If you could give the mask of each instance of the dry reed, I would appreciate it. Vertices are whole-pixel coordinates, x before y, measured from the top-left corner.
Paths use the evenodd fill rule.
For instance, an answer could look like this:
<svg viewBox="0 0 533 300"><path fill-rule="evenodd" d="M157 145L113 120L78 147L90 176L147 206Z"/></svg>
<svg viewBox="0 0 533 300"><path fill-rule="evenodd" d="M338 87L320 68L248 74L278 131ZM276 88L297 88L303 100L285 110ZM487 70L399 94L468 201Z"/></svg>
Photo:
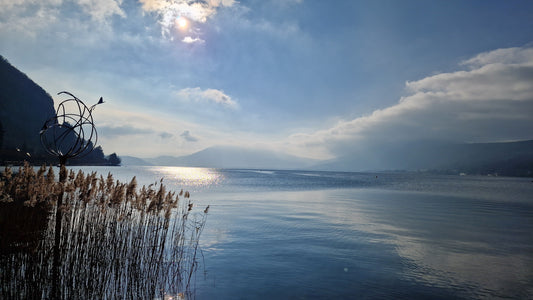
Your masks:
<svg viewBox="0 0 533 300"><path fill-rule="evenodd" d="M195 272L198 267L198 246L199 238L205 224L208 207L201 213L192 213L192 203L188 192L167 192L162 183L143 186L138 190L135 176L129 184L113 180L111 173L105 177L90 173L68 171L63 167L60 172L68 172L65 182L56 182L53 168L43 166L37 171L26 163L15 175L9 167L0 175L0 264L0 299L145 299L164 298L165 294L193 296ZM52 277L56 210L59 195L63 195L60 209L62 213L61 224L59 275L59 279ZM57 295L52 294L52 285L57 285ZM31 228L24 228L15 224L27 225Z"/></svg>

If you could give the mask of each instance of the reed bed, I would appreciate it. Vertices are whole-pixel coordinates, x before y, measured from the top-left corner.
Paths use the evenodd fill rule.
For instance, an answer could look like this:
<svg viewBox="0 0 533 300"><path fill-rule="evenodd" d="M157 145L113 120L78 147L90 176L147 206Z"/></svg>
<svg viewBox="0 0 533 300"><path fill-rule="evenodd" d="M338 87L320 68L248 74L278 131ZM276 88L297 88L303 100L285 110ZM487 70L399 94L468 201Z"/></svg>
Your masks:
<svg viewBox="0 0 533 300"><path fill-rule="evenodd" d="M138 189L135 176L128 184L119 182L110 174L105 178L94 173L86 174L61 168L58 182L52 168L43 166L37 171L26 163L15 175L9 167L0 175L0 287L0 299L152 299L178 295L184 298L194 296L195 273L198 267L198 242L207 217L208 207L202 212L193 212L193 205L188 192L167 191L161 181Z"/></svg>

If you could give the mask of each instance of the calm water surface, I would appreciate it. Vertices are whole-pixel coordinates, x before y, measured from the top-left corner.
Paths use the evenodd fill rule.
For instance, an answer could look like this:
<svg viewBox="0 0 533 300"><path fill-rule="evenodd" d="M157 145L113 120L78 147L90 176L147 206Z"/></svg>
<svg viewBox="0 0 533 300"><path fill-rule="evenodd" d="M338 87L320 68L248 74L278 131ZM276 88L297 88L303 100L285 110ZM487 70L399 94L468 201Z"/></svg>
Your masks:
<svg viewBox="0 0 533 300"><path fill-rule="evenodd" d="M517 178L433 175L404 173L399 174L250 170L227 170L196 168L146 167L93 168L85 168L106 174L110 171L120 180L129 181L134 175L142 185L163 179L168 188L189 190L199 210L210 204L210 212L201 243L203 258L196 279L196 298L201 299L533 299L533 183L530 178Z"/></svg>

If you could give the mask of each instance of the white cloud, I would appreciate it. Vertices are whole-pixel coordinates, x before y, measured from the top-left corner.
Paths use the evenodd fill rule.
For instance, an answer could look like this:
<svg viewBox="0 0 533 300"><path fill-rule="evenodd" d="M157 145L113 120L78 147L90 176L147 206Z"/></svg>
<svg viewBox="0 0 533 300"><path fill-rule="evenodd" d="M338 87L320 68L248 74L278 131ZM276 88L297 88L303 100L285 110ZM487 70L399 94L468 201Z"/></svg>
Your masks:
<svg viewBox="0 0 533 300"><path fill-rule="evenodd" d="M0 32L3 32L7 34L22 34L28 37L36 37L39 31L49 28L50 25L57 23L58 19L60 19L60 11L57 7L62 3L43 3L39 5L38 3L32 3L32 1L21 1L9 4L9 1L0 2ZM31 9L27 6L30 5Z"/></svg>
<svg viewBox="0 0 533 300"><path fill-rule="evenodd" d="M531 57L533 57L533 48L523 47L517 47L513 48L509 48L499 49L493 51L482 53L470 59L463 62L462 65L465 65L473 67L477 67L492 64L527 64L532 65Z"/></svg>
<svg viewBox="0 0 533 300"><path fill-rule="evenodd" d="M35 37L41 33L72 31L80 27L86 28L84 34L89 30L94 31L98 26L101 33L103 28L109 32L108 20L115 15L126 17L125 13L121 8L122 0L75 0L71 1L55 0L19 0L15 1L5 0L0 0L0 32L19 34L23 34L30 37ZM90 16L93 24L89 26L88 24L80 25L84 21L80 17L80 13ZM70 5L70 2L74 2L77 6Z"/></svg>
<svg viewBox="0 0 533 300"><path fill-rule="evenodd" d="M235 4L237 2L233 0L210 0L207 2L211 4L210 5L217 7L220 6L231 6Z"/></svg>
<svg viewBox="0 0 533 300"><path fill-rule="evenodd" d="M194 88L187 88L179 90L175 93L178 98L190 101L203 102L210 102L218 104L234 109L238 108L238 104L229 96L224 93L223 91L215 89L209 89L203 90L198 87Z"/></svg>
<svg viewBox="0 0 533 300"><path fill-rule="evenodd" d="M204 43L205 41L197 37L198 38L193 38L189 36L187 36L181 41L188 44L197 43Z"/></svg>
<svg viewBox="0 0 533 300"><path fill-rule="evenodd" d="M233 6L236 2L233 0L206 0L208 1L197 0L140 0L143 6L143 10L150 12L156 12L164 14L168 12L171 12L177 16L184 16L198 22L206 22L207 18L215 14L218 7L228 7Z"/></svg>
<svg viewBox="0 0 533 300"><path fill-rule="evenodd" d="M209 0L205 1L185 0L140 0L143 10L147 12L154 12L158 14L161 27L161 34L165 37L172 38L173 33L176 26L176 21L178 17L184 17L191 21L201 23L205 23L208 19L216 14L218 9L222 7L230 7L237 3L233 0Z"/></svg>
<svg viewBox="0 0 533 300"><path fill-rule="evenodd" d="M16 9L15 13L35 11L35 6L39 7L38 11L43 8L61 8L65 2L73 2L79 5L85 13L89 14L93 19L101 21L115 14L121 16L125 17L125 13L120 7L122 3L122 0L75 0L71 1L55 0L0 0L0 8L5 11Z"/></svg>
<svg viewBox="0 0 533 300"><path fill-rule="evenodd" d="M45 4L58 6L56 5L61 5L63 1L61 0L0 0L0 6L3 10L8 9L19 6L19 7L28 5Z"/></svg>
<svg viewBox="0 0 533 300"><path fill-rule="evenodd" d="M122 0L77 0L76 2L81 6L84 12L90 15L93 20L103 21L112 16L117 15L122 17L126 17L125 13L120 7L122 3Z"/></svg>
<svg viewBox="0 0 533 300"><path fill-rule="evenodd" d="M340 122L334 127L309 134L296 134L290 137L289 144L297 145L306 151L319 151L336 155L346 155L362 147L420 140L438 140L460 142L491 142L529 139L533 139L533 48L509 48L483 53L463 63L471 70L444 73L405 83L410 95L402 98L396 105L375 111L370 115Z"/></svg>

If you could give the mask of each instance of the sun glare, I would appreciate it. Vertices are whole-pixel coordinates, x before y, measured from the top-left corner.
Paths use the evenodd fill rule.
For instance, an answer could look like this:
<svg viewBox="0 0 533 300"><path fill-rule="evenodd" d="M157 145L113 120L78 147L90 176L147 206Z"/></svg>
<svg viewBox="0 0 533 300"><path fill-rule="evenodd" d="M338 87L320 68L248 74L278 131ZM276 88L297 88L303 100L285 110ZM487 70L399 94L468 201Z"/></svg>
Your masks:
<svg viewBox="0 0 533 300"><path fill-rule="evenodd" d="M222 178L223 180L223 175L219 173L214 169L202 168L180 167L154 167L153 169L158 175L162 175L166 180L166 185L170 187L174 185L178 187L184 187L181 185L190 186L188 187L197 186L208 186L213 184L217 184Z"/></svg>
<svg viewBox="0 0 533 300"><path fill-rule="evenodd" d="M177 18L176 23L179 29L183 29L182 30L187 28L188 24L188 20L185 18L180 16L180 17Z"/></svg>

